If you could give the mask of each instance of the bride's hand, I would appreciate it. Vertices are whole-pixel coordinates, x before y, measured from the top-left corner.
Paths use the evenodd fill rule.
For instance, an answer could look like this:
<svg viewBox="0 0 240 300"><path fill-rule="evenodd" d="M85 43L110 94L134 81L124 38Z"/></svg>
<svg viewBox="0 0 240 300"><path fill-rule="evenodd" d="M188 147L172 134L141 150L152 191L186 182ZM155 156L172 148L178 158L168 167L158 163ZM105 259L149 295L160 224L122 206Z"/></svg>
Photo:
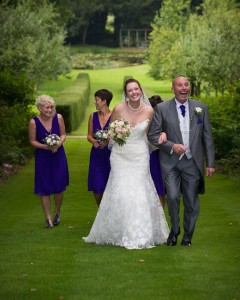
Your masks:
<svg viewBox="0 0 240 300"><path fill-rule="evenodd" d="M162 132L160 135L158 140L158 144L162 144L166 142L167 140L167 136L165 132Z"/></svg>

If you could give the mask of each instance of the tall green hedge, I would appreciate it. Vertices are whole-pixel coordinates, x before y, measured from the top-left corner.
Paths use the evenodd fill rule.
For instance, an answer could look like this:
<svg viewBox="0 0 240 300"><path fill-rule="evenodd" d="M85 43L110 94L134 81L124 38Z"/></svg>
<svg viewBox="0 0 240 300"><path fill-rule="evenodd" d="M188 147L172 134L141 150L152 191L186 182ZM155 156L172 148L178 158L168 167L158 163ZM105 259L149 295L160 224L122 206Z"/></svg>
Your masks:
<svg viewBox="0 0 240 300"><path fill-rule="evenodd" d="M70 87L65 89L61 92L59 94L55 99L56 103L56 109L58 113L62 114L65 122L66 132L69 133L74 130L78 128L82 119L83 119L86 107L88 105L90 93L90 82L89 75L85 73L80 73L77 78Z"/></svg>

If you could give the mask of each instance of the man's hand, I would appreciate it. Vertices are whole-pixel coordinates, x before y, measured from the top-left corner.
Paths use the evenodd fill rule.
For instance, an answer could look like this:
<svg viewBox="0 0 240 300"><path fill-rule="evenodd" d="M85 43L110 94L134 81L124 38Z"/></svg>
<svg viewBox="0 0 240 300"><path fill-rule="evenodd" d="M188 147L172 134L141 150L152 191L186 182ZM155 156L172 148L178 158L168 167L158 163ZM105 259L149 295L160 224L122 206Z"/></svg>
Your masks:
<svg viewBox="0 0 240 300"><path fill-rule="evenodd" d="M206 175L207 177L211 177L215 172L215 168L211 167L207 167L206 170Z"/></svg>
<svg viewBox="0 0 240 300"><path fill-rule="evenodd" d="M174 153L178 154L179 155L184 154L187 149L184 145L180 144L174 144L172 150L173 148Z"/></svg>

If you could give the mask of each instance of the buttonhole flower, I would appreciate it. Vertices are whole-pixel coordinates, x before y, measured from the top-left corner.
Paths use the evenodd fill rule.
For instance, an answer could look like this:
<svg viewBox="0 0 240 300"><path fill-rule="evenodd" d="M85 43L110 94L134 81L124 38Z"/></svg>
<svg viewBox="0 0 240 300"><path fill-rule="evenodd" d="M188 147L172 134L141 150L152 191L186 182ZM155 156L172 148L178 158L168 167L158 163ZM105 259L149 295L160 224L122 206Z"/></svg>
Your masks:
<svg viewBox="0 0 240 300"><path fill-rule="evenodd" d="M202 108L198 107L195 108L195 114L198 116L196 117L200 117L202 114Z"/></svg>

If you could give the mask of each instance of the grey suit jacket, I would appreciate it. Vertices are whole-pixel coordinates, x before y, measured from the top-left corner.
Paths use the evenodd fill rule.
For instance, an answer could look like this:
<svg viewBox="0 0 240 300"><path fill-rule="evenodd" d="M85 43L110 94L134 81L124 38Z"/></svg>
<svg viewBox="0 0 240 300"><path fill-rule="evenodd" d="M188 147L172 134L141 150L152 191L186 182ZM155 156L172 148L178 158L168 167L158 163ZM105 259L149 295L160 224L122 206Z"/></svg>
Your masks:
<svg viewBox="0 0 240 300"><path fill-rule="evenodd" d="M155 114L150 126L148 134L148 138L151 143L160 149L160 157L163 179L165 179L170 169L176 165L180 156L174 153L170 154L174 144L183 144L179 123L175 100L173 99L157 105ZM189 145L193 158L200 171L202 178L198 193L203 194L205 190L204 183L204 159L205 157L207 167L214 167L215 155L208 110L206 105L196 100L189 100L189 110L190 126ZM166 132L167 136L167 142L162 145L157 144L161 132ZM202 109L201 116L197 116L194 108L199 107Z"/></svg>

